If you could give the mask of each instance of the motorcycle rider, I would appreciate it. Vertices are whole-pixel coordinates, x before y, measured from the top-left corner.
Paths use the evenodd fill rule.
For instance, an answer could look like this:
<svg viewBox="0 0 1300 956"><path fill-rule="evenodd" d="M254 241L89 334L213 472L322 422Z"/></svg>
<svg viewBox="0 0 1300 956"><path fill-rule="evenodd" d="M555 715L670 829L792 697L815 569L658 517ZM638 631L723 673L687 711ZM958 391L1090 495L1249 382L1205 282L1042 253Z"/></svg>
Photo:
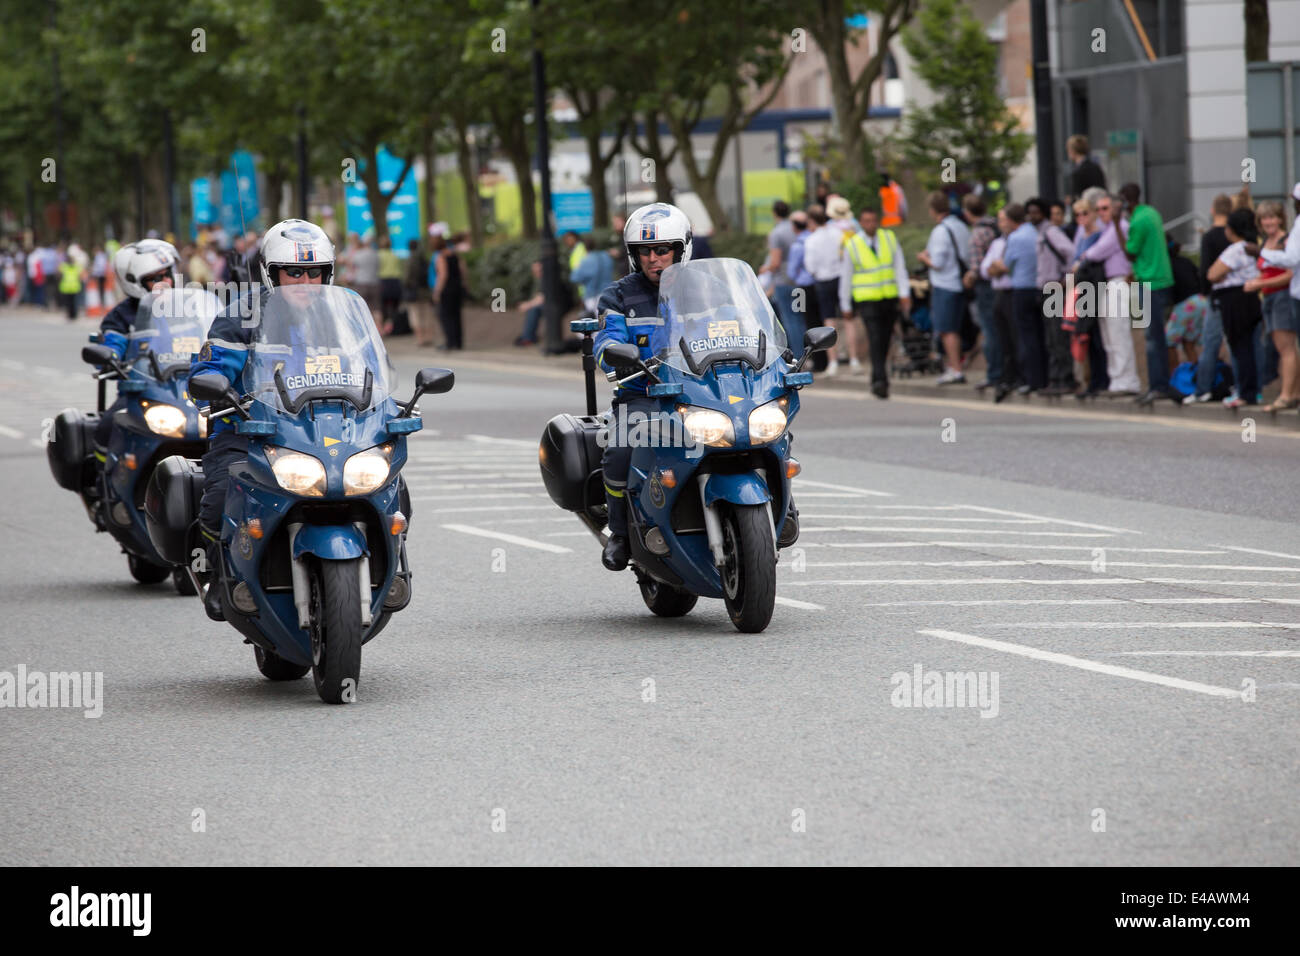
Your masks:
<svg viewBox="0 0 1300 956"><path fill-rule="evenodd" d="M256 278L261 287L220 313L214 320L201 353L190 369L190 379L199 374L220 373L233 384L239 380L246 362L253 324L246 322L248 299L253 295L267 296L277 286L333 284L335 248L321 228L300 219L287 219L269 228L262 240L257 259ZM220 554L220 532L226 497L228 473L232 462L247 456L248 441L235 430L237 417L232 415L211 421L209 447L202 459L204 478L199 524L207 555L207 584L214 583ZM217 588L208 586L205 596L205 609L211 620L225 620Z"/></svg>
<svg viewBox="0 0 1300 956"><path fill-rule="evenodd" d="M672 344L668 340L664 319L658 315L658 288L663 271L673 264L690 262L692 250L692 227L686 214L674 205L657 202L636 209L626 221L623 239L631 272L605 288L598 299L597 314L603 326L594 339L594 352L601 369L615 372L620 380L636 373L636 367L614 366L604 361L606 347L618 343L636 344L643 363ZM611 440L603 450L602 465L610 535L602 554L602 564L612 572L626 569L629 559L627 506L625 494L633 446L615 443L616 434L632 435L633 430L610 426ZM614 417L639 413L651 419L659 410L659 401L648 397L646 376L618 385L611 410ZM788 518L778 545L783 548L793 544L798 535L797 512L791 500Z"/></svg>
<svg viewBox="0 0 1300 956"><path fill-rule="evenodd" d="M180 286L180 256L172 244L156 239L144 239L121 247L113 257L113 265L118 285L127 295L105 316L100 325L100 341L120 359L125 355L141 301L148 294ZM96 460L101 467L105 462L114 413L126 405L125 397L119 395L113 404L99 417L94 436Z"/></svg>

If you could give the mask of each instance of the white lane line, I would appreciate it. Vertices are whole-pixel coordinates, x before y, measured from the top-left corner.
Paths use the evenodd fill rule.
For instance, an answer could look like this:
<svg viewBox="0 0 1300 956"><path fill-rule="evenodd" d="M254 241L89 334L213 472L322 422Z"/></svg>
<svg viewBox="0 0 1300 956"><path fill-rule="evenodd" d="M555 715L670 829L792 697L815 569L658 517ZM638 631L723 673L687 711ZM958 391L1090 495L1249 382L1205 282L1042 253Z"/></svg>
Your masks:
<svg viewBox="0 0 1300 956"><path fill-rule="evenodd" d="M529 498L534 499L548 499L548 495L541 493L512 492L510 493L488 494L475 493L439 495L412 495L412 501L418 501L484 500Z"/></svg>
<svg viewBox="0 0 1300 956"><path fill-rule="evenodd" d="M530 488L535 490L538 486L538 481L497 482L481 483L476 482L468 483L443 484L435 481L421 482L422 486L426 486L442 490L501 489L517 489Z"/></svg>
<svg viewBox="0 0 1300 956"><path fill-rule="evenodd" d="M775 603L785 606L808 610L824 610L824 607L813 603L800 601L780 596L776 596Z"/></svg>
<svg viewBox="0 0 1300 956"><path fill-rule="evenodd" d="M1149 583L1181 585L1245 586L1260 587L1276 587L1283 588L1300 587L1300 582L1234 580L1196 579L1144 577L1133 579Z"/></svg>
<svg viewBox="0 0 1300 956"><path fill-rule="evenodd" d="M1053 663L1099 673L1196 692L1218 697L1241 699L1241 691L1108 664L1022 645L999 641L947 630L932 629L918 631L920 634L1012 654L1039 661Z"/></svg>
<svg viewBox="0 0 1300 956"><path fill-rule="evenodd" d="M1198 555L1217 555L1227 553L1222 551L1152 548L1133 548L1091 545L1064 545L1024 543L953 541L938 540L925 542L915 541L893 542L810 542L805 546L856 549L895 548L932 548L945 547L966 549L977 548L990 548L1057 551L1079 551L1092 552L1100 548L1108 553L1160 553ZM942 533L943 529L936 529L936 533Z"/></svg>
<svg viewBox="0 0 1300 956"><path fill-rule="evenodd" d="M993 529L957 529L943 528L942 534L991 534L1029 536L1083 538L1108 538L1114 536L1110 533L1096 532L1020 531ZM905 533L910 532L928 534L933 534L940 530L927 527L878 527L856 526L837 526L835 527L804 527L800 533L846 532L883 533Z"/></svg>
<svg viewBox="0 0 1300 956"><path fill-rule="evenodd" d="M1036 586L1079 585L1131 585L1144 583L1141 579L1096 577L1077 579L1006 578L963 578L943 577L939 578L863 579L848 579L813 581L786 580L782 583L786 586L860 586L883 585L923 585L927 586L944 585L1032 585Z"/></svg>
<svg viewBox="0 0 1300 956"><path fill-rule="evenodd" d="M554 505L548 505L520 504L516 505L469 507L459 507L435 508L431 509L431 513L447 513L494 512L528 510L535 511L545 511L549 512L554 510Z"/></svg>
<svg viewBox="0 0 1300 956"><path fill-rule="evenodd" d="M799 487L808 486L828 489L837 491L852 492L863 496L894 497L893 493L817 481L800 477L796 479Z"/></svg>
<svg viewBox="0 0 1300 956"><path fill-rule="evenodd" d="M1168 656L1191 657L1239 657L1262 658L1295 658L1300 657L1300 650L1262 651L1134 651L1116 652L1120 656Z"/></svg>
<svg viewBox="0 0 1300 956"><path fill-rule="evenodd" d="M896 560L825 562L809 562L806 567L924 566L929 567L1001 567L1024 566L1048 566L1052 567L1089 566L1095 562L1088 560L1046 559L974 559L946 561L916 561ZM1106 569L1124 567L1201 569L1300 573L1300 567L1251 566L1235 565L1105 561Z"/></svg>
<svg viewBox="0 0 1300 956"><path fill-rule="evenodd" d="M1062 525L1122 534L1142 534L1134 530L1048 517L1027 513L974 505L965 505L966 509L989 513L1022 518L1034 518Z"/></svg>
<svg viewBox="0 0 1300 956"><path fill-rule="evenodd" d="M533 484L535 488L541 477L536 471L531 472L500 472L464 475L468 478L519 480L530 477L534 479ZM432 481L444 476L440 474L427 474L413 469L409 471L414 479ZM402 470L406 472L407 468Z"/></svg>
<svg viewBox="0 0 1300 956"><path fill-rule="evenodd" d="M1241 552L1250 553L1266 556L1284 558L1291 560L1300 561L1300 556L1284 553L1250 548L1225 545L1216 545L1216 547L1221 547L1229 550Z"/></svg>
<svg viewBox="0 0 1300 956"><path fill-rule="evenodd" d="M1107 598L1085 599L982 599L960 600L922 600L867 603L863 607L899 607L924 606L928 607L945 606L957 607L978 606L1028 606L1035 605L1058 606L1085 605L1150 605L1191 604L1226 605L1279 603L1284 599L1226 598Z"/></svg>
<svg viewBox="0 0 1300 956"><path fill-rule="evenodd" d="M537 441L533 440L523 440L500 438L475 434L468 434L463 437L471 441L486 444L500 444L521 447L526 447L535 451L539 447Z"/></svg>
<svg viewBox="0 0 1300 956"><path fill-rule="evenodd" d="M15 439L20 440L24 437L22 432L5 425L0 425L0 435Z"/></svg>
<svg viewBox="0 0 1300 956"><path fill-rule="evenodd" d="M801 513L801 517L816 520L864 519L876 521L916 521L1002 524L1044 524L1049 522L1032 519L1005 519L954 517L942 517L923 515L885 515L863 514L816 514L811 513Z"/></svg>
<svg viewBox="0 0 1300 956"><path fill-rule="evenodd" d="M572 553L572 549L550 543L542 542L506 533L460 524L442 524L443 528L466 534L502 541L551 553Z"/></svg>
<svg viewBox="0 0 1300 956"><path fill-rule="evenodd" d="M38 439L31 439L30 444L34 447L41 448L45 447L46 443Z"/></svg>
<svg viewBox="0 0 1300 956"><path fill-rule="evenodd" d="M1048 629L1087 629L1110 630L1137 629L1269 629L1292 630L1300 629L1300 623L1235 621L1136 622L1057 621L1044 622L1021 622L1003 623L981 622L980 627L999 628Z"/></svg>

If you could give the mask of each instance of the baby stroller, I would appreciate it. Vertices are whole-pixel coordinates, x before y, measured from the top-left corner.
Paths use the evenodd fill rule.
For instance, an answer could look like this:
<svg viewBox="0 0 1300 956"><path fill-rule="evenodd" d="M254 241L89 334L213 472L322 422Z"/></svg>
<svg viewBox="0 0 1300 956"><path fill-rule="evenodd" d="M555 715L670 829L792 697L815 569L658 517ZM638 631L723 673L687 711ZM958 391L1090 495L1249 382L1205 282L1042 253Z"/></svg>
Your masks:
<svg viewBox="0 0 1300 956"><path fill-rule="evenodd" d="M929 312L930 287L926 269L922 267L914 271L910 279L911 297L911 316L899 315L900 339L890 363L890 377L909 377L914 374L926 375L942 373L943 366L935 351Z"/></svg>

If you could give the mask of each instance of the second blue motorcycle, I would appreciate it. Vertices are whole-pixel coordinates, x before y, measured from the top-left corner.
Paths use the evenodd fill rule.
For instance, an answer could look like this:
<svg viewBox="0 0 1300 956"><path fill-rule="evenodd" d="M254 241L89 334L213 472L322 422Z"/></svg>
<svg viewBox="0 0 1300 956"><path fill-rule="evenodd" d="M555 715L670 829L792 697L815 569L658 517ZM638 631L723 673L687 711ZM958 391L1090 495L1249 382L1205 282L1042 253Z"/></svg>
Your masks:
<svg viewBox="0 0 1300 956"><path fill-rule="evenodd" d="M597 330L597 320L579 320L571 327L584 334L584 363L588 376L588 416L559 415L548 423L539 448L543 480L555 504L574 513L602 543L607 519L600 460L609 441L633 445L627 488L631 563L645 604L654 614L672 618L689 612L700 597L723 599L733 625L744 633L764 630L774 610L778 542L791 515L791 480L801 468L790 454L789 425L799 410L799 390L813 381L803 367L814 351L833 347L836 332L829 327L808 330L802 357L796 363L771 306L749 265L736 259L705 259L672 265L661 275L658 310L671 344L643 364L635 344L607 346L606 364L640 368L631 378L647 376L649 397L659 403L658 413L632 421L617 408L607 416L596 416L590 335Z"/></svg>

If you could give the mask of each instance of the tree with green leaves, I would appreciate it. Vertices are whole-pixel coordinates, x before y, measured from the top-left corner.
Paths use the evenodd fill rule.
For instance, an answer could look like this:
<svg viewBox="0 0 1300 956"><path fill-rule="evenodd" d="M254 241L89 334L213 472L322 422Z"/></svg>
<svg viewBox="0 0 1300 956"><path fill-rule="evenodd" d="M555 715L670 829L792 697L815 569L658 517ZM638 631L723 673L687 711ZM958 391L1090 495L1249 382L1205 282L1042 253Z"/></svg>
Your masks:
<svg viewBox="0 0 1300 956"><path fill-rule="evenodd" d="M927 0L914 27L904 34L904 43L917 73L938 97L932 106L921 108L908 106L904 150L909 165L924 185L933 188L956 179L981 183L1004 182L1010 170L1022 163L1033 144L1033 137L1021 130L1018 117L1006 107L998 88L998 50L981 25L958 0Z"/></svg>
<svg viewBox="0 0 1300 956"><path fill-rule="evenodd" d="M793 22L804 25L825 56L831 90L835 124L835 147L843 154L843 177L850 182L863 182L875 171L868 168L867 137L863 127L871 105L871 88L883 73L892 40L915 16L921 0L859 0L849 3L844 0L798 0L788 5ZM877 25L876 46L862 67L855 72L850 65L850 49L867 34L867 30L849 23L849 13L864 14Z"/></svg>

